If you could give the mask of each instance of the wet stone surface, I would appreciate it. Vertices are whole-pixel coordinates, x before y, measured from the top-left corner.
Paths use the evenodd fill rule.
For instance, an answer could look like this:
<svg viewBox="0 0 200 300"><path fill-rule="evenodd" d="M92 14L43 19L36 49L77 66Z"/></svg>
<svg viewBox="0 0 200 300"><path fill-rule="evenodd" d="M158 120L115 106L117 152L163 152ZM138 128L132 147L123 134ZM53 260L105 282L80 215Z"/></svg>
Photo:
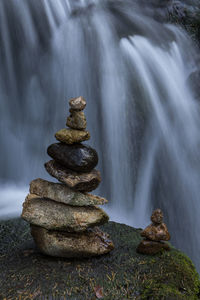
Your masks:
<svg viewBox="0 0 200 300"><path fill-rule="evenodd" d="M87 206L102 205L108 202L106 199L98 196L86 193L81 193L73 190L68 187L67 185L63 184L50 182L39 178L34 180L30 183L30 193L36 195L40 198L47 198L53 200L57 202L63 203L74 206Z"/></svg>
<svg viewBox="0 0 200 300"><path fill-rule="evenodd" d="M163 223L155 225L153 224L152 224L148 226L142 231L141 236L146 238L152 241L169 241L170 239L170 235L167 228L166 224Z"/></svg>
<svg viewBox="0 0 200 300"><path fill-rule="evenodd" d="M161 242L159 242L148 240L144 240L138 245L137 252L143 254L147 254L154 255L162 251L162 250L166 250L169 251L170 249L169 245L165 243Z"/></svg>
<svg viewBox="0 0 200 300"><path fill-rule="evenodd" d="M108 235L104 232L100 231L98 227L92 228L94 229L89 229L81 233L72 233L66 232L50 231L40 227L32 225L31 228L31 233L38 247L42 253L48 255L57 257L76 258L96 256L105 254L113 250L114 246Z"/></svg>
<svg viewBox="0 0 200 300"><path fill-rule="evenodd" d="M83 144L79 144L69 145L62 143L57 143L50 145L47 150L48 155L65 167L78 172L88 172L95 168L98 162L98 155L96 151L97 150L95 150L89 146Z"/></svg>
<svg viewBox="0 0 200 300"><path fill-rule="evenodd" d="M99 171L94 169L92 171L85 173L78 173L74 171L68 169L60 164L54 160L52 160L44 164L46 169L49 174L57 179L61 182L64 183L73 190L85 192L90 192L96 189L99 185L101 181L101 175Z"/></svg>
<svg viewBox="0 0 200 300"><path fill-rule="evenodd" d="M108 215L100 208L96 206L72 206L61 203L45 198L34 198L36 197L30 193L23 204L23 208L22 215L23 219L32 224L40 226L50 230L55 230L73 232L80 232L85 230L89 227L92 227L103 224L109 220Z"/></svg>

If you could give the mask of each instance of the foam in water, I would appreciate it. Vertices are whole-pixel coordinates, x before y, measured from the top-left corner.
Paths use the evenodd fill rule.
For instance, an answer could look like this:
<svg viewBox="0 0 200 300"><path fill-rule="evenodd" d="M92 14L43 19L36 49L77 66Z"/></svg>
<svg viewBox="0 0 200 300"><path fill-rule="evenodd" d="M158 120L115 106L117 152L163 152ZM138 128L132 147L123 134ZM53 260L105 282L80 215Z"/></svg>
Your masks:
<svg viewBox="0 0 200 300"><path fill-rule="evenodd" d="M51 135L61 128L67 112L67 99L82 95L89 101L86 112L93 145L99 151L101 169L103 180L100 190L110 201L108 209L112 219L137 227L147 226L152 209L159 207L163 209L175 245L188 253L198 266L197 252L200 247L198 239L199 217L199 191L200 173L199 134L200 122L199 107L187 82L189 77L195 70L195 62L196 54L190 41L181 30L173 26L159 24L143 14L142 10L133 3L117 1L70 1L65 0L55 1L15 1L9 1L9 7L6 1L0 2L0 41L3 46L0 50L1 65L0 74L0 137L1 141L0 178L7 184L1 185L0 195L1 201L1 216L19 215L25 195L25 191L29 181L37 177L51 178L44 172L43 163L49 159L46 154L46 147L54 141Z"/></svg>

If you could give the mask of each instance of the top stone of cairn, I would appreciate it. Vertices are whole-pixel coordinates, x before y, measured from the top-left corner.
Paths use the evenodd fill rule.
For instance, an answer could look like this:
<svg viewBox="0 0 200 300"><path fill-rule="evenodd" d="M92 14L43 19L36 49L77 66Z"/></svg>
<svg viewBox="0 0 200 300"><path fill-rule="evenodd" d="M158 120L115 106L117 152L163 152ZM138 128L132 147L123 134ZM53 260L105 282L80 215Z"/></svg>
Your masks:
<svg viewBox="0 0 200 300"><path fill-rule="evenodd" d="M71 106L71 110L77 111L81 111L85 109L86 105L86 101L83 97L79 96L81 97L73 98L69 101L70 108Z"/></svg>
<svg viewBox="0 0 200 300"><path fill-rule="evenodd" d="M151 221L155 224L161 224L163 221L163 213L161 209L157 209L155 210L154 210L151 217Z"/></svg>

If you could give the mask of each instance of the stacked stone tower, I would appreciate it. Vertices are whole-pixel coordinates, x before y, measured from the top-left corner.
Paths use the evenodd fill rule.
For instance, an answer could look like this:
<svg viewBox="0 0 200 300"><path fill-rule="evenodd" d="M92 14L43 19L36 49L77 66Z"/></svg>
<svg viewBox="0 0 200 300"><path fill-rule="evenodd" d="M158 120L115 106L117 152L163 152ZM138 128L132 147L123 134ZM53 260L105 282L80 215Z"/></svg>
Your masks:
<svg viewBox="0 0 200 300"><path fill-rule="evenodd" d="M59 142L49 146L47 150L48 155L54 159L44 164L48 173L62 183L55 183L40 179L33 180L30 184L30 194L27 196L23 206L22 218L31 224L31 233L40 251L48 255L62 257L84 257L100 255L107 253L115 247L107 234L102 232L97 226L106 223L109 218L107 214L97 206L107 203L106 199L88 193L97 188L101 180L100 172L94 169L98 162L98 156L96 151L88 145L82 144L82 142L90 139L90 135L86 128L87 122L83 111L86 105L86 100L82 97L74 98L69 101L70 107L70 115L67 119L66 125L70 128L63 128L54 135Z"/></svg>
<svg viewBox="0 0 200 300"><path fill-rule="evenodd" d="M152 214L151 219L152 223L148 226L141 232L141 236L145 238L140 242L140 243L137 248L137 253L148 254L153 255L158 253L163 250L170 250L170 248L168 244L164 242L170 240L170 235L167 228L166 224L163 223L163 213L160 209L156 209Z"/></svg>

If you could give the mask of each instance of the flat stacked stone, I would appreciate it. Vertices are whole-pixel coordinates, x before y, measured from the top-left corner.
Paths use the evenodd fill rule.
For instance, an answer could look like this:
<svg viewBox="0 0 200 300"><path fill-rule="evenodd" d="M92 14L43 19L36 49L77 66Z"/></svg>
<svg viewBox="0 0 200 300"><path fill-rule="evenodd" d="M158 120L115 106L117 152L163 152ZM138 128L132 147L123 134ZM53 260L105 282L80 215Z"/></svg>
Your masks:
<svg viewBox="0 0 200 300"><path fill-rule="evenodd" d="M48 173L57 179L60 183L50 182L40 178L33 180L30 184L30 192L27 196L23 206L22 218L31 224L31 232L36 244L42 253L53 256L66 257L84 257L100 255L110 252L114 247L107 234L100 231L97 226L101 225L109 221L109 216L101 209L96 205L102 205L109 202L104 198L90 194L88 193L97 188L101 181L101 177L100 172L95 169L98 162L98 155L96 151L89 146L81 143L90 138L90 134L86 129L86 119L83 110L86 106L86 100L82 97L70 99L70 115L67 119L67 126L70 128L65 128L58 131L55 136L59 143L55 143L49 146L47 150L48 155L54 159L44 164Z"/></svg>
<svg viewBox="0 0 200 300"><path fill-rule="evenodd" d="M170 246L163 241L169 241L170 239L170 235L167 228L166 224L163 223L163 214L161 210L160 209L156 209L152 214L151 219L152 223L148 226L141 232L141 236L145 238L140 243L137 248L137 253L147 254L151 255L156 254L163 250L170 250Z"/></svg>
<svg viewBox="0 0 200 300"><path fill-rule="evenodd" d="M76 191L87 192L85 191L90 192L96 189L99 185L101 181L101 176L100 172L94 169L91 171L86 173L80 172L76 172L69 169L68 169L57 162L53 160L52 160L44 164L47 171L51 176L56 178L57 179L61 182L65 184L70 188Z"/></svg>

